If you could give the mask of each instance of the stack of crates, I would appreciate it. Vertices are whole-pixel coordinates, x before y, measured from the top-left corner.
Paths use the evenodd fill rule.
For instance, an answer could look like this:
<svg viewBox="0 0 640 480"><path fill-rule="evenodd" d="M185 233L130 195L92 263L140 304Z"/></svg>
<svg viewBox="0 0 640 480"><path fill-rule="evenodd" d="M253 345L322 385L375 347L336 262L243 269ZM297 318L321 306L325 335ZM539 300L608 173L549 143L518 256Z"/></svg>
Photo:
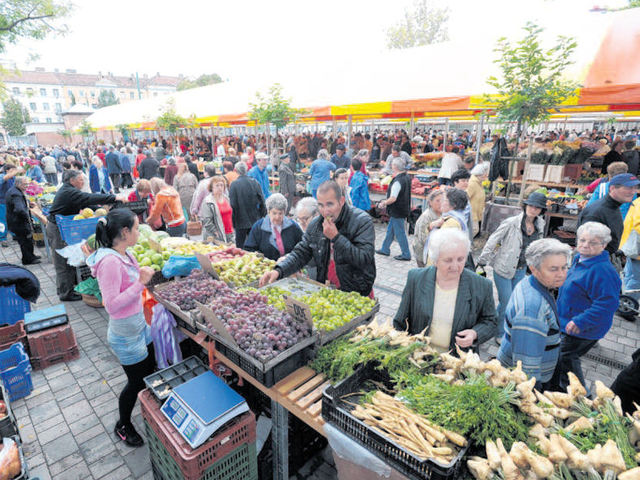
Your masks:
<svg viewBox="0 0 640 480"><path fill-rule="evenodd" d="M75 335L71 326L68 322L64 305L59 305L27 314L27 337L31 358L31 362L34 369L44 369L55 364L72 360L80 356ZM62 321L67 323L57 324Z"/></svg>
<svg viewBox="0 0 640 480"><path fill-rule="evenodd" d="M191 448L177 430L163 414L160 409L160 405L148 390L143 390L139 395L153 472L154 480L257 480L256 427L255 416L250 412L246 412L227 423L203 444L195 449Z"/></svg>
<svg viewBox="0 0 640 480"><path fill-rule="evenodd" d="M26 396L30 394L33 388L31 378L31 367L29 360L24 322L25 314L31 311L30 303L22 298L17 294L14 286L0 287L0 312L2 312L2 326L0 326L0 382L6 390L6 397L13 401Z"/></svg>

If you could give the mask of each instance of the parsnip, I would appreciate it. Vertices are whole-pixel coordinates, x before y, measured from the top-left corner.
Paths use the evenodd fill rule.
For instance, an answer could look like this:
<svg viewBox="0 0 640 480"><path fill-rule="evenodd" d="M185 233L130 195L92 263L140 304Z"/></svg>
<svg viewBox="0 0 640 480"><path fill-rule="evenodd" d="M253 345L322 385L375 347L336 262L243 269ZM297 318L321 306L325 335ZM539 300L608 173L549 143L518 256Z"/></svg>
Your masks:
<svg viewBox="0 0 640 480"><path fill-rule="evenodd" d="M462 366L464 362L460 359L448 353L444 353L439 356L445 369L452 369L457 372Z"/></svg>
<svg viewBox="0 0 640 480"><path fill-rule="evenodd" d="M568 459L568 455L565 452L560 442L560 436L557 434L551 434L550 439L549 460L556 464L564 462Z"/></svg>
<svg viewBox="0 0 640 480"><path fill-rule="evenodd" d="M601 455L600 454L602 473L608 470L612 470L617 474L625 470L626 466L622 455L615 441L611 439L609 439L602 448Z"/></svg>
<svg viewBox="0 0 640 480"><path fill-rule="evenodd" d="M485 448L487 456L487 459L492 470L496 470L500 467L501 463L500 457L500 453L496 445L493 441L489 440L486 443Z"/></svg>
<svg viewBox="0 0 640 480"><path fill-rule="evenodd" d="M524 453L529 465L534 472L538 478L548 478L552 476L554 472L554 465L549 459L536 454L529 449L525 447L526 449Z"/></svg>
<svg viewBox="0 0 640 480"><path fill-rule="evenodd" d="M586 390L579 380L577 376L572 372L568 372L569 385L567 391L574 400L582 397L586 396Z"/></svg>
<svg viewBox="0 0 640 480"><path fill-rule="evenodd" d="M568 440L562 436L558 436L561 444L562 448L567 455L568 459L567 465L572 468L584 471L588 470L590 466L590 462L586 455L580 452L579 449Z"/></svg>
<svg viewBox="0 0 640 480"><path fill-rule="evenodd" d="M553 402L542 393L537 390L534 389L534 393L537 398L537 400L541 403L549 405L553 405Z"/></svg>
<svg viewBox="0 0 640 480"><path fill-rule="evenodd" d="M520 475L519 471L512 459L506 451L502 442L500 438L496 440L496 445L500 453L502 471L504 475L505 480L516 480Z"/></svg>
<svg viewBox="0 0 640 480"><path fill-rule="evenodd" d="M534 376L527 381L519 384L515 387L520 394L520 395L525 401L534 402L536 401L536 397L533 392L533 388L535 385L536 380Z"/></svg>
<svg viewBox="0 0 640 480"><path fill-rule="evenodd" d="M546 410L548 411L547 412L555 417L560 419L565 420L571 416L571 412L570 411L563 408L550 408Z"/></svg>
<svg viewBox="0 0 640 480"><path fill-rule="evenodd" d="M522 367L522 363L521 361L517 361L516 367L511 371L510 372L510 379L515 382L513 383L519 384L526 381L527 379L527 375L523 372Z"/></svg>
<svg viewBox="0 0 640 480"><path fill-rule="evenodd" d="M452 375L444 374L432 374L432 376L441 380L445 382L446 383L452 383L455 379L456 378Z"/></svg>
<svg viewBox="0 0 640 480"><path fill-rule="evenodd" d="M616 412L621 418L624 414L623 410L620 397L616 395L613 399L612 402L616 411Z"/></svg>
<svg viewBox="0 0 640 480"><path fill-rule="evenodd" d="M521 469L526 469L528 466L528 462L526 456L526 450L528 450L527 446L522 442L513 442L509 455L517 467Z"/></svg>
<svg viewBox="0 0 640 480"><path fill-rule="evenodd" d="M601 471L601 464L600 462L602 446L598 444L592 449L587 452L587 457L592 465L597 471Z"/></svg>
<svg viewBox="0 0 640 480"><path fill-rule="evenodd" d="M636 467L634 468L629 470L622 473L621 473L617 476L618 480L640 480L640 467Z"/></svg>
<svg viewBox="0 0 640 480"><path fill-rule="evenodd" d="M493 474L492 470L489 464L486 460L479 457L473 457L467 461L467 466L471 474L478 480L489 480L492 478Z"/></svg>
<svg viewBox="0 0 640 480"><path fill-rule="evenodd" d="M551 426L554 422L554 417L551 415L547 413L537 413L531 415L534 420L542 425L547 428Z"/></svg>
<svg viewBox="0 0 640 480"><path fill-rule="evenodd" d="M560 392L556 392L546 391L545 395L554 405L560 408L566 409L570 408L573 402L571 396L565 393Z"/></svg>
<svg viewBox="0 0 640 480"><path fill-rule="evenodd" d="M615 394L599 380L595 380L595 386L596 396L601 399L605 400L606 399L610 399L612 400L614 398Z"/></svg>
<svg viewBox="0 0 640 480"><path fill-rule="evenodd" d="M551 451L551 444L549 439L545 437L540 437L536 442L536 444L545 455L549 456L549 455Z"/></svg>
<svg viewBox="0 0 640 480"><path fill-rule="evenodd" d="M536 423L533 427L530 428L528 433L530 437L536 438L540 439L538 438L546 437L546 430L540 423Z"/></svg>
<svg viewBox="0 0 640 480"><path fill-rule="evenodd" d="M585 417L581 416L576 420L572 423L566 427L566 430L572 432L578 432L588 430L593 430L593 426L591 421Z"/></svg>

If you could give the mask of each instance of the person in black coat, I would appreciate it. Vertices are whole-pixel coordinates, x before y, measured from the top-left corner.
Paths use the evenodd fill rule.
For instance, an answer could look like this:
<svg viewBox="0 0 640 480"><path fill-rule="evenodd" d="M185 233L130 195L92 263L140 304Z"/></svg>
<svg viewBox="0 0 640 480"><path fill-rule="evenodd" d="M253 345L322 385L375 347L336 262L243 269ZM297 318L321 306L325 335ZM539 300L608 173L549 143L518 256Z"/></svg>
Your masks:
<svg viewBox="0 0 640 480"><path fill-rule="evenodd" d="M153 156L147 155L145 159L142 160L138 167L138 172L141 179L150 180L155 177L161 178L159 172L159 168L160 164Z"/></svg>
<svg viewBox="0 0 640 480"><path fill-rule="evenodd" d="M247 176L247 166L245 162L238 162L234 168L239 177L231 183L229 192L230 202L232 209L232 216L233 226L236 233L236 247L243 248L245 241L250 230L257 220L266 215L266 211L264 197L259 183L254 179Z"/></svg>
<svg viewBox="0 0 640 480"><path fill-rule="evenodd" d="M297 272L307 265L313 258L317 267L316 281L323 283L328 280L342 291L354 291L364 296L371 294L376 275L375 257L375 232L372 218L362 210L345 205L345 199L341 188L335 181L329 180L320 185L317 192L318 207L320 214L311 221L301 240L291 252L279 261L274 270L265 273L260 280L260 287Z"/></svg>
<svg viewBox="0 0 640 480"><path fill-rule="evenodd" d="M61 301L78 301L83 298L74 291L76 280L76 270L67 264L67 259L59 255L56 251L68 245L63 241L56 221L56 215L76 215L84 208L90 208L94 209L105 204L111 204L117 201L127 202L127 198L124 194L116 196L109 194L86 193L81 190L84 185L84 179L80 170L67 170L63 176L63 184L57 192L49 212L46 230L47 237L53 253L53 261L56 273L57 293Z"/></svg>
<svg viewBox="0 0 640 480"><path fill-rule="evenodd" d="M30 205L24 194L24 191L28 184L28 179L23 176L15 177L15 184L8 190L5 198L7 210L7 224L9 229L12 233L14 238L18 243L20 247L22 255L22 264L25 265L40 263L40 256L34 254L33 230L30 213Z"/></svg>
<svg viewBox="0 0 640 480"><path fill-rule="evenodd" d="M267 216L260 219L253 225L243 247L246 251L260 251L266 258L277 260L283 256L291 252L302 238L303 232L296 222L285 215L288 207L287 199L281 193L274 193L266 200Z"/></svg>
<svg viewBox="0 0 640 480"><path fill-rule="evenodd" d="M616 140L612 145L610 150L604 157L601 171L606 174L607 168L611 163L616 162L624 162L624 157L623 159L622 153L624 146L624 142L621 140Z"/></svg>
<svg viewBox="0 0 640 480"><path fill-rule="evenodd" d="M197 165L192 161L192 157L190 155L186 155L185 158L185 162L188 168L189 172L193 174L196 178L196 179L201 180L202 177L199 172L198 169Z"/></svg>
<svg viewBox="0 0 640 480"><path fill-rule="evenodd" d="M121 178L123 170L118 153L115 152L115 148L113 146L109 146L109 152L105 155L105 160L108 172L115 192L119 194L121 183Z"/></svg>

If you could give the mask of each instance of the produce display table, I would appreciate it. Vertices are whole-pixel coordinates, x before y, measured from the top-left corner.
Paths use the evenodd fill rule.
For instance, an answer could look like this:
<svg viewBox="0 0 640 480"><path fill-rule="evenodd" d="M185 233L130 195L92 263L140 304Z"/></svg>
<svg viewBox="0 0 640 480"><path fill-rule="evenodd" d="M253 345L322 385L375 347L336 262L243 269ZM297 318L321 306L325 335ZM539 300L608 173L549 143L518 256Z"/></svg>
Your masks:
<svg viewBox="0 0 640 480"><path fill-rule="evenodd" d="M568 183L544 182L537 181L531 180L527 180L527 184L533 184L537 185L550 187L555 188L575 188L577 191L581 186L583 187L587 185L579 185L575 183L568 182ZM511 180L511 183L516 184L522 184L522 179L517 180Z"/></svg>
<svg viewBox="0 0 640 480"><path fill-rule="evenodd" d="M274 480L284 480L289 479L288 464L289 466L288 412L292 413L303 422L321 434L326 436L323 429L324 421L321 415L322 392L329 383L324 376L319 374L307 367L300 368L268 389L226 357L215 350L214 344L205 332L195 334L179 326L183 333L207 351L211 364L215 361L220 362L233 371L244 381L248 382L267 396L271 400L272 420L273 464Z"/></svg>

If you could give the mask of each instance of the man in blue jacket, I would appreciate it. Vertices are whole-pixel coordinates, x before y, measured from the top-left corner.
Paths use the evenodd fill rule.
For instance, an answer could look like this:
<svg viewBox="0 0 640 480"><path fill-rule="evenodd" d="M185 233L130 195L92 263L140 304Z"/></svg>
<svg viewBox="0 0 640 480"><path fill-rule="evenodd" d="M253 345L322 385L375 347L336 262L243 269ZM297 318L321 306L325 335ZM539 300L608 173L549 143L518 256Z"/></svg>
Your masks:
<svg viewBox="0 0 640 480"><path fill-rule="evenodd" d="M257 165L250 169L247 175L250 177L255 179L259 184L261 188L265 200L271 195L270 188L268 173L267 168L267 163L268 157L264 152L260 152L255 156Z"/></svg>
<svg viewBox="0 0 640 480"><path fill-rule="evenodd" d="M105 157L106 166L114 188L115 193L120 193L120 185L121 175L123 171L120 162L120 158L118 154L113 146L109 146L109 150Z"/></svg>
<svg viewBox="0 0 640 480"><path fill-rule="evenodd" d="M611 328L614 314L619 304L619 294L621 286L621 280L610 260L609 255L605 248L611 239L611 230L606 226L597 222L586 222L577 229L577 254L574 258L566 280L559 291L557 306L562 340L560 356L549 389L565 391L568 384L568 372L572 371L586 388L580 360Z"/></svg>

